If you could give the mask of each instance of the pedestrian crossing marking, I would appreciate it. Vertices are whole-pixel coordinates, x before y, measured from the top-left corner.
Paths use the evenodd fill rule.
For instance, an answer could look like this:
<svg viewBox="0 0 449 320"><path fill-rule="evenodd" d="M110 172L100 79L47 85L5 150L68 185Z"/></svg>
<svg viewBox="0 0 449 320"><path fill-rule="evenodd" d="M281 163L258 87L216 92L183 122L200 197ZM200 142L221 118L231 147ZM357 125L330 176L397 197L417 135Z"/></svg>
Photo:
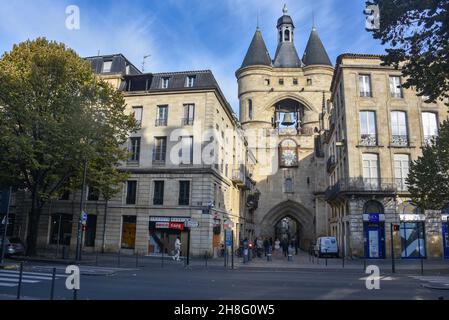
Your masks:
<svg viewBox="0 0 449 320"><path fill-rule="evenodd" d="M376 277L370 276L372 277L363 277L358 280L365 281L369 279L370 280L379 281L377 280L386 281L393 281L398 279L388 276L384 276Z"/></svg>
<svg viewBox="0 0 449 320"><path fill-rule="evenodd" d="M17 287L19 282L20 276L20 272L12 270L0 270L0 287ZM52 274L47 273L29 272L22 272L22 283L33 284L39 283L45 281L52 281ZM67 275L62 275L58 274L55 278L56 280L62 277L67 277Z"/></svg>

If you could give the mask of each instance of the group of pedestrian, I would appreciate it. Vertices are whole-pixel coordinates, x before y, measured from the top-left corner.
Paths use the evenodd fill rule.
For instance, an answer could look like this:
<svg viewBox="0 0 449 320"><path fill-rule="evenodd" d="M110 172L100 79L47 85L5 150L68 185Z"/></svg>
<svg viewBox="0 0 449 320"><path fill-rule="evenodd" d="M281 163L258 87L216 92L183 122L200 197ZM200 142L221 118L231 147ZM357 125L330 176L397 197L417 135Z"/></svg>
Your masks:
<svg viewBox="0 0 449 320"><path fill-rule="evenodd" d="M272 254L276 257L288 257L288 255L298 254L298 245L294 237L290 241L285 238L280 241L277 237L275 241L273 241L273 238L265 238L263 239L259 237L255 239L256 254L258 258L262 258L264 254L265 258L268 254Z"/></svg>

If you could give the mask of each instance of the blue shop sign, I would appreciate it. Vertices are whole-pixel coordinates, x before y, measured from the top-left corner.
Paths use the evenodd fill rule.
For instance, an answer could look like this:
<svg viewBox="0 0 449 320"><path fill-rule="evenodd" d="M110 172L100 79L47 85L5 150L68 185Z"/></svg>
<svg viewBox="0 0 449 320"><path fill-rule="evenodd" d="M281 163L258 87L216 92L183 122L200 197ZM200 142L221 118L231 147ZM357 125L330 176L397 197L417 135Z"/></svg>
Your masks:
<svg viewBox="0 0 449 320"><path fill-rule="evenodd" d="M380 220L380 215L378 214L369 214L369 218L368 216L369 222L379 222Z"/></svg>

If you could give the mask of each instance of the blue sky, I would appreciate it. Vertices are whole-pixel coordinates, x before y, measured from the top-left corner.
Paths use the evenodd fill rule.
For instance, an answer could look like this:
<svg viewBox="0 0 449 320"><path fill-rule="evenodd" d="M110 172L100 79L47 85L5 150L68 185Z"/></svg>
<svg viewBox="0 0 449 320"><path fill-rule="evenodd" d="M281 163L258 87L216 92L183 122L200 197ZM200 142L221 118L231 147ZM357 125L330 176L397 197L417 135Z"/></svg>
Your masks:
<svg viewBox="0 0 449 320"><path fill-rule="evenodd" d="M347 52L358 53L383 53L383 49L378 41L372 39L371 34L365 31L364 0L147 0L11 0L2 2L0 12L0 52L10 51L14 43L42 36L65 43L83 56L96 56L99 50L101 54L122 53L141 69L143 55L151 54L145 66L146 72L156 72L211 69L232 106L237 111L238 107L237 86L235 71L240 67L256 28L258 11L261 31L273 59L276 48L276 21L282 14L283 3L287 3L291 15L296 25L296 47L301 58L309 36L314 16L318 31L333 63L339 54ZM80 8L81 20L80 30L68 30L65 26L66 15L65 10L68 5L76 5Z"/></svg>

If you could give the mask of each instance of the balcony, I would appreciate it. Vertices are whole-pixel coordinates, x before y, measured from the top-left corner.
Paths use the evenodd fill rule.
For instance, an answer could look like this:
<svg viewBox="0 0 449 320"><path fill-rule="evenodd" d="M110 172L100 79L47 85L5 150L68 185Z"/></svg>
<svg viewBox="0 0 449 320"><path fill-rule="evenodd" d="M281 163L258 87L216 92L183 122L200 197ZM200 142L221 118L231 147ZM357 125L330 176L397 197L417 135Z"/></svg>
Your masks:
<svg viewBox="0 0 449 320"><path fill-rule="evenodd" d="M425 136L424 137L424 144L427 146L432 146L437 136L435 135L427 135Z"/></svg>
<svg viewBox="0 0 449 320"><path fill-rule="evenodd" d="M397 147L408 147L409 145L408 135L393 135L392 137L391 144L392 146Z"/></svg>
<svg viewBox="0 0 449 320"><path fill-rule="evenodd" d="M298 129L294 128L278 128L274 129L265 129L266 133L266 136L271 136L275 135L284 136L313 136L314 134L314 129L312 128L302 128Z"/></svg>
<svg viewBox="0 0 449 320"><path fill-rule="evenodd" d="M193 126L194 122L194 119L192 118L186 118L182 119L182 125L185 126Z"/></svg>
<svg viewBox="0 0 449 320"><path fill-rule="evenodd" d="M331 156L330 156L327 162L327 169L328 173L330 173L334 170L337 165L336 157L333 155Z"/></svg>
<svg viewBox="0 0 449 320"><path fill-rule="evenodd" d="M326 199L327 201L331 201L337 198L341 194L363 194L367 195L378 194L394 194L398 192L403 192L405 188L405 182L401 179L393 179L371 178L368 179L364 178L346 178L348 179L343 179L334 185L328 188L325 193Z"/></svg>
<svg viewBox="0 0 449 320"><path fill-rule="evenodd" d="M243 168L239 168L241 169L236 169L232 171L232 175L231 180L239 186L245 186L246 179L245 174L245 170L244 172Z"/></svg>
<svg viewBox="0 0 449 320"><path fill-rule="evenodd" d="M155 124L156 127L160 127L167 126L167 119L156 119Z"/></svg>
<svg viewBox="0 0 449 320"><path fill-rule="evenodd" d="M371 147L373 146L377 146L377 138L376 134L362 134L361 136L360 145L363 146Z"/></svg>

